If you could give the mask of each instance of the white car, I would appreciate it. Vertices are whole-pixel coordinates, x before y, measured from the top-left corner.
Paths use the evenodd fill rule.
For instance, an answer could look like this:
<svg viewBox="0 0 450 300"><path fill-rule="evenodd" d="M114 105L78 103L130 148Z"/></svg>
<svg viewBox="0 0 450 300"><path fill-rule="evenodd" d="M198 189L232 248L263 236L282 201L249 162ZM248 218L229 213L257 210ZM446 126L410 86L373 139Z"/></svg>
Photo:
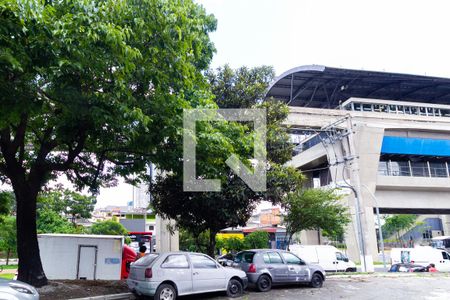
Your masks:
<svg viewBox="0 0 450 300"><path fill-rule="evenodd" d="M39 295L36 289L32 286L27 284L20 281L1 279L0 277L0 299L17 300L39 300Z"/></svg>
<svg viewBox="0 0 450 300"><path fill-rule="evenodd" d="M127 284L130 290L137 296L153 296L155 300L175 300L178 296L211 292L222 291L226 292L229 297L238 297L242 295L244 290L247 286L248 280L245 272L235 269L221 266L218 262L205 254L186 252L171 252L162 254L154 253L148 254L131 264L130 274L127 280Z"/></svg>

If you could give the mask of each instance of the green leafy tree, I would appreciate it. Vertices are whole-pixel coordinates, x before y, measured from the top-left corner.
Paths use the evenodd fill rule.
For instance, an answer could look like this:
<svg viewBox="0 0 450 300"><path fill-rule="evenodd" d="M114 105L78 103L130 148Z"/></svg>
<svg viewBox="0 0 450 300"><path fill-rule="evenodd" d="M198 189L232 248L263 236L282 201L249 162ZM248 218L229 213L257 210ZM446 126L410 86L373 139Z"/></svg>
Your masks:
<svg viewBox="0 0 450 300"><path fill-rule="evenodd" d="M42 193L38 196L38 209L42 208L51 209L57 213L62 214L66 216L70 216L71 221L74 226L77 219L82 218L90 218L91 214L94 209L96 202L96 197L94 196L83 195L77 192L66 189L62 189L58 188L60 189L46 191Z"/></svg>
<svg viewBox="0 0 450 300"><path fill-rule="evenodd" d="M18 279L36 286L41 286L47 283L40 259L36 230L36 198L48 181L63 173L80 189L87 186L95 193L101 185L115 184L118 175L132 182L146 178L148 162L153 162L162 170L172 170L174 162L172 151L177 149L181 137L182 109L207 104L210 98L202 74L211 60L214 50L208 35L217 26L214 17L206 14L203 8L192 1L162 0L47 1L35 0L10 0L0 2L0 176L1 180L12 185L17 201L17 217L19 272Z"/></svg>
<svg viewBox="0 0 450 300"><path fill-rule="evenodd" d="M265 231L257 230L245 236L244 240L244 244L247 249L261 249L268 248L269 246L269 234Z"/></svg>
<svg viewBox="0 0 450 300"><path fill-rule="evenodd" d="M222 240L222 244L221 248L226 250L228 254L229 253L235 253L240 251L244 249L245 247L244 241L242 238L236 237L228 237L220 239Z"/></svg>
<svg viewBox="0 0 450 300"><path fill-rule="evenodd" d="M383 236L387 238L388 237L395 234L398 243L402 242L400 233L409 229L416 223L417 217L416 215L398 214L400 215L395 215L389 216L385 218L385 222L382 226Z"/></svg>
<svg viewBox="0 0 450 300"><path fill-rule="evenodd" d="M66 218L62 216L57 212L51 209L47 208L43 208L38 210L37 215L37 233L78 233L77 228L70 222Z"/></svg>
<svg viewBox="0 0 450 300"><path fill-rule="evenodd" d="M16 221L15 217L11 216L6 216L0 223L0 251L6 253L6 265L9 265L9 260L11 256L16 254L17 239L16 228Z"/></svg>
<svg viewBox="0 0 450 300"><path fill-rule="evenodd" d="M10 191L0 191L0 218L3 216L9 215L10 214L13 207L15 201L14 194ZM1 218L0 221L1 223Z"/></svg>
<svg viewBox="0 0 450 300"><path fill-rule="evenodd" d="M212 92L215 96L215 102L222 108L235 108L250 107L256 104L264 98L268 84L273 80L275 74L272 66L262 66L253 68L241 67L235 70L226 65L215 70L210 69L206 72L206 76L210 84Z"/></svg>
<svg viewBox="0 0 450 300"><path fill-rule="evenodd" d="M249 158L253 156L253 135L249 124L238 124L231 122L217 122L213 124L205 122L199 122L197 130L197 176L205 178L217 178L221 180L222 187L220 192L183 192L183 172L175 172L158 178L156 184L152 184L151 191L154 198L152 205L159 214L167 218L173 219L177 222L177 226L188 231L194 236L198 236L204 232L209 232L208 254L214 255L216 239L216 235L222 228L244 226L258 204L264 199L278 204L286 194L296 189L302 183L303 177L296 169L283 166L292 156L292 146L286 127L282 124L289 112L288 107L280 102L270 101L259 103L258 99L262 97L262 92L273 77L273 71L269 72L270 68L264 67L252 69L249 73L260 74L250 80L245 76L239 76L239 71L231 74L233 78L233 85L220 81L229 76L220 73L228 72L230 68L226 67L218 70L216 75L210 70L208 75L214 96L220 107L261 108L266 109L268 126L267 139L267 192L253 192L224 162L233 154L237 155L247 166L251 165ZM239 97L252 100L243 100L237 106ZM182 152L177 155L181 165Z"/></svg>
<svg viewBox="0 0 450 300"><path fill-rule="evenodd" d="M340 196L337 196L334 190L330 189L308 189L302 190L300 189L287 195L283 202L283 206L285 210L283 221L286 227L287 245L291 244L292 236L296 233L298 233L304 230L316 230L321 229L326 231L330 235L335 236L344 232L346 226L350 221L348 210L340 201Z"/></svg>
<svg viewBox="0 0 450 300"><path fill-rule="evenodd" d="M129 235L127 230L123 225L116 221L112 220L107 220L105 221L98 222L93 224L90 230L92 234L105 235L121 235L125 236Z"/></svg>
<svg viewBox="0 0 450 300"><path fill-rule="evenodd" d="M209 241L209 233L207 232L203 232L196 236L193 235L193 234L186 230L182 228L180 228L179 233L179 246L181 250L186 251L196 252L207 253L207 249Z"/></svg>

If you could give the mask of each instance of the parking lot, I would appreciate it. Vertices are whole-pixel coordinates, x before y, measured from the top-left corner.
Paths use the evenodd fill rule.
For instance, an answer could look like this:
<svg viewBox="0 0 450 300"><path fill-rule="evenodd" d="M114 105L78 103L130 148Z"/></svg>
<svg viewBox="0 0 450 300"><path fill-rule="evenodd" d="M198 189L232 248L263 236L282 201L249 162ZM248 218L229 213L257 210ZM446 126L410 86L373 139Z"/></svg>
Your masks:
<svg viewBox="0 0 450 300"><path fill-rule="evenodd" d="M310 299L406 299L449 299L450 291L450 278L449 274L423 274L417 275L413 275L389 277L381 276L353 276L350 278L340 278L332 277L328 278L322 289L313 289L308 287L284 286L276 287L267 293L259 293L250 288L241 299L246 300L262 300L283 299L287 300ZM221 294L210 294L206 295L197 295L180 298L187 300L201 299L222 300L229 299Z"/></svg>

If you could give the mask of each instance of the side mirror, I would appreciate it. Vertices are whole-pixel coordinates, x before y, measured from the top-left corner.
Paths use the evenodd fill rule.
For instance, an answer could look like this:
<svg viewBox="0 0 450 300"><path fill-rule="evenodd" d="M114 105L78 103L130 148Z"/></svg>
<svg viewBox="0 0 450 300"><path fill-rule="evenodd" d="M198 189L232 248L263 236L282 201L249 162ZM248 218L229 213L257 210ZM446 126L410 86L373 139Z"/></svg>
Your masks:
<svg viewBox="0 0 450 300"><path fill-rule="evenodd" d="M345 262L349 262L349 260L346 256L343 260Z"/></svg>

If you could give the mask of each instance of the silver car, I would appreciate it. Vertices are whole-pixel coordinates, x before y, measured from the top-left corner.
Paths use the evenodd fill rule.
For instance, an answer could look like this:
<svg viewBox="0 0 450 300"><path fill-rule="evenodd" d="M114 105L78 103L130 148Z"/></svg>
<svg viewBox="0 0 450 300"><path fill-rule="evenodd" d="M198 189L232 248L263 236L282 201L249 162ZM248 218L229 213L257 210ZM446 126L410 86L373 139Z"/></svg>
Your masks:
<svg viewBox="0 0 450 300"><path fill-rule="evenodd" d="M170 252L161 254L153 253L148 254L131 264L130 272L127 284L130 290L137 296L154 296L154 300L174 300L178 296L219 291L226 291L229 297L237 297L241 296L248 282L245 272L232 268L223 267L216 261L207 255L199 253L183 252Z"/></svg>
<svg viewBox="0 0 450 300"><path fill-rule="evenodd" d="M36 289L32 286L27 284L20 281L1 279L0 277L0 299L17 300L39 300L39 295Z"/></svg>
<svg viewBox="0 0 450 300"><path fill-rule="evenodd" d="M232 266L241 269L246 272L249 282L255 284L257 289L262 292L269 291L273 284L306 283L315 288L321 288L325 278L325 272L322 267L315 265L308 265L301 259L290 252L274 249L258 249L254 250L249 250L238 253Z"/></svg>

